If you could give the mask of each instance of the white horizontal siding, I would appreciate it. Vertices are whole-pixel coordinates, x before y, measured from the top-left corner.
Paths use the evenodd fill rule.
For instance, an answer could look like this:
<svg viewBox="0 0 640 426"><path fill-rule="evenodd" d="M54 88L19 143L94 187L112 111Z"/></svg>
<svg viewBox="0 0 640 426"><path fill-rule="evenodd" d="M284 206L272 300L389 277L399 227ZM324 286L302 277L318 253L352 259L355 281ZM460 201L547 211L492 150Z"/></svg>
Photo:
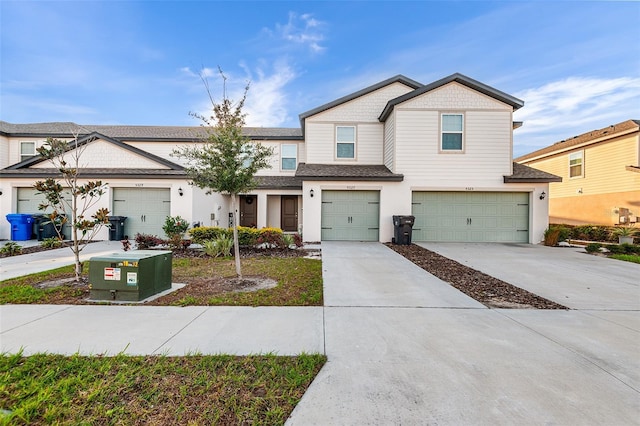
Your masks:
<svg viewBox="0 0 640 426"><path fill-rule="evenodd" d="M334 162L334 125L331 123L311 123L307 122L305 131L306 135L306 160L308 163L327 164Z"/></svg>
<svg viewBox="0 0 640 426"><path fill-rule="evenodd" d="M383 135L384 129L383 124L380 123L376 124L359 124L357 127L357 139L356 150L357 164L374 164L378 165L383 163Z"/></svg>
<svg viewBox="0 0 640 426"><path fill-rule="evenodd" d="M323 164L382 164L383 160L383 136L384 128L381 123L353 123L356 128L356 158L352 160L350 159L335 159L335 125L332 123L308 123L306 130L306 159L308 163Z"/></svg>
<svg viewBox="0 0 640 426"><path fill-rule="evenodd" d="M504 175L511 174L511 112L481 111L466 111L465 118L464 153L439 153L439 120L441 114L437 111L412 111L396 111L396 173L403 173L408 180L423 180L426 185L465 186L502 184Z"/></svg>
<svg viewBox="0 0 640 426"><path fill-rule="evenodd" d="M0 135L0 168L4 168L16 162L11 162L9 157L10 153L10 140L8 137Z"/></svg>

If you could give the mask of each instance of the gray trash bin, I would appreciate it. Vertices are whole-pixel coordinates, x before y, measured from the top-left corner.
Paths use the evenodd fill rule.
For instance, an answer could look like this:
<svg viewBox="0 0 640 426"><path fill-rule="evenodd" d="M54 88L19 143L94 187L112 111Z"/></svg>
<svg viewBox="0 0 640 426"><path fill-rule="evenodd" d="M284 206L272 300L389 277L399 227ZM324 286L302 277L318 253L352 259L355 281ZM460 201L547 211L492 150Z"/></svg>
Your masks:
<svg viewBox="0 0 640 426"><path fill-rule="evenodd" d="M394 230L394 234L393 243L400 245L411 245L412 235L412 229L415 219L415 217L411 215L393 215Z"/></svg>
<svg viewBox="0 0 640 426"><path fill-rule="evenodd" d="M125 235L124 230L125 222L127 218L126 216L109 216L110 228L109 237L110 241L120 241L124 239Z"/></svg>

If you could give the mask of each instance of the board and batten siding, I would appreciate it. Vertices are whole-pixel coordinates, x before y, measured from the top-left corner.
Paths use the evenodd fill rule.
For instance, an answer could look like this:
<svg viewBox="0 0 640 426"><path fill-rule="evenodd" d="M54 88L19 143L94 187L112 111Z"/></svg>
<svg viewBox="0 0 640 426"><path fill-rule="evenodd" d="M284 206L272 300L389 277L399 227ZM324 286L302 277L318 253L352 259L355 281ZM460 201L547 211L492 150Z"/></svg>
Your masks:
<svg viewBox="0 0 640 426"><path fill-rule="evenodd" d="M168 167L111 143L100 140L96 140L87 144L83 147L83 151L80 157L80 163L83 167L92 168L115 168L148 169L168 169ZM47 160L31 166L33 168L49 168L52 166ZM69 164L74 164L75 162L68 153L63 158Z"/></svg>
<svg viewBox="0 0 640 426"><path fill-rule="evenodd" d="M404 174L412 179L440 181L447 185L477 185L494 186L503 184L503 176L511 174L511 113L507 111L464 111L465 118L464 137L464 152L440 152L440 136L439 131L440 111L422 110L408 110L398 109L396 113L395 172Z"/></svg>
<svg viewBox="0 0 640 426"><path fill-rule="evenodd" d="M592 195L636 191L640 191L640 173L636 173L626 170L624 166L638 164L638 135L629 135L623 137L615 138L609 141L584 147L561 153L545 159L525 162L526 165L563 177L562 182L550 184L550 198L573 197L581 194ZM569 178L569 154L580 151L584 151L583 159L584 177Z"/></svg>
<svg viewBox="0 0 640 426"><path fill-rule="evenodd" d="M392 112L387 119L385 123L384 132L384 149L383 156L384 164L389 170L394 171L394 159L395 137L395 112Z"/></svg>

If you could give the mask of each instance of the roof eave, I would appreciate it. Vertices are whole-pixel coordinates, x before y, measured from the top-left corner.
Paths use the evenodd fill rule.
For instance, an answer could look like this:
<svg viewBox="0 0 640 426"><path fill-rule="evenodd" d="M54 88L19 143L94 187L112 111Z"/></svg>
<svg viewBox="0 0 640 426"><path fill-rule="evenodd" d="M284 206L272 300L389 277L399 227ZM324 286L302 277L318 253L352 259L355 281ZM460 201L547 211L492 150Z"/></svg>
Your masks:
<svg viewBox="0 0 640 426"><path fill-rule="evenodd" d="M404 175L395 175L391 176L386 176L382 177L376 176L314 176L297 176L304 181L306 180L309 181L381 181L396 182L400 182L404 180Z"/></svg>
<svg viewBox="0 0 640 426"><path fill-rule="evenodd" d="M503 176L504 180L504 183L545 183L558 182L562 182L562 177L536 178L519 177L507 176Z"/></svg>

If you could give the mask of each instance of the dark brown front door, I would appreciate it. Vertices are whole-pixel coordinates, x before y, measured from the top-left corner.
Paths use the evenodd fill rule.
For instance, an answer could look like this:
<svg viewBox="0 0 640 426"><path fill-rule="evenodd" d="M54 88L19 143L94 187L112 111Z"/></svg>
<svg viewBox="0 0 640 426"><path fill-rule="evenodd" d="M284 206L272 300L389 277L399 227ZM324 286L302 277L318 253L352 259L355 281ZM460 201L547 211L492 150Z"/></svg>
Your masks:
<svg viewBox="0 0 640 426"><path fill-rule="evenodd" d="M281 227L283 231L292 232L296 232L298 229L298 215L297 196L284 196L284 194L281 198Z"/></svg>
<svg viewBox="0 0 640 426"><path fill-rule="evenodd" d="M257 195L240 195L240 216L239 225L245 227L257 227Z"/></svg>

